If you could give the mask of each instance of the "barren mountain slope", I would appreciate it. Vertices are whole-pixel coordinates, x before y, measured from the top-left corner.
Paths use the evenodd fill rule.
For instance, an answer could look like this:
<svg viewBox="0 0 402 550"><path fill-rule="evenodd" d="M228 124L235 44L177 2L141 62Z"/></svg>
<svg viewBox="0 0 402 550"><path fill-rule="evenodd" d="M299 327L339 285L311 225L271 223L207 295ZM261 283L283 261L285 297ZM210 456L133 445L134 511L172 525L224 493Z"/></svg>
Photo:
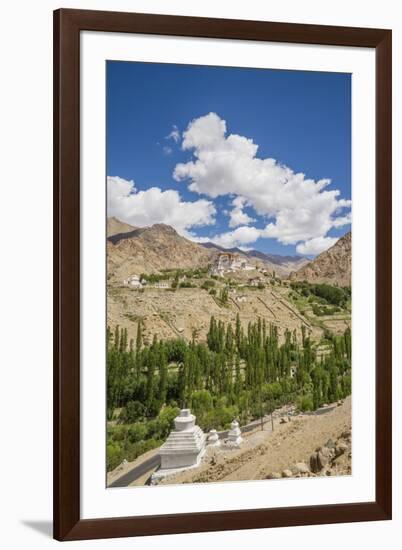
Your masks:
<svg viewBox="0 0 402 550"><path fill-rule="evenodd" d="M121 221L114 217L108 217L107 220L107 236L110 237L110 236L122 233L126 233L132 231L137 228L131 225Z"/></svg>
<svg viewBox="0 0 402 550"><path fill-rule="evenodd" d="M211 252L203 247L186 239L178 234L172 227L162 224L156 224L150 227L140 228L121 235L116 235L108 238L107 248L108 274L109 280L120 282L132 274L149 273L157 272L161 270L179 268L188 269L207 266L211 260Z"/></svg>
<svg viewBox="0 0 402 550"><path fill-rule="evenodd" d="M341 238L330 248L322 253L309 263L296 272L291 273L290 278L293 280L297 280L301 281L305 280L312 283L325 283L336 284L339 286L351 286L351 247L352 243L351 232L349 232Z"/></svg>

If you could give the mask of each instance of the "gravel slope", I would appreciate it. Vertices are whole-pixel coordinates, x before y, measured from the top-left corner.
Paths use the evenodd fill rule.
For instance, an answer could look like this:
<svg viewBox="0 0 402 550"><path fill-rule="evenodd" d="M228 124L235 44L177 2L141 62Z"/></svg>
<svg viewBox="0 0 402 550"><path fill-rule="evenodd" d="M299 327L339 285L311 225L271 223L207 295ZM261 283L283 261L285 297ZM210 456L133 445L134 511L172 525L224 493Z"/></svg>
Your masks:
<svg viewBox="0 0 402 550"><path fill-rule="evenodd" d="M286 469L290 469L294 464L302 462L309 464L311 454L319 447L324 446L329 439L336 441L346 432L351 432L351 400L349 396L342 404L329 412L318 416L301 415L293 418L290 422L281 425L278 419L272 433L267 426L265 431L257 430L244 436L244 442L240 450L224 450L224 448L209 448L200 467L195 470L190 470L171 478L166 479L161 483L168 484L252 480L266 479L271 472L281 472ZM347 452L333 471L331 475L347 475L351 473L351 451Z"/></svg>

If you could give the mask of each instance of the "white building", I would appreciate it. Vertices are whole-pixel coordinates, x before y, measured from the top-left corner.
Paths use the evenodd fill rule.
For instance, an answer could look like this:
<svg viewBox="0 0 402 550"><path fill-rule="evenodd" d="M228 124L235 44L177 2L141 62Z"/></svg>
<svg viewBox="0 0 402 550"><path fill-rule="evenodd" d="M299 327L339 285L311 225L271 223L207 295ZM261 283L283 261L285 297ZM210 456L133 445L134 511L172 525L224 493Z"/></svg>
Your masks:
<svg viewBox="0 0 402 550"><path fill-rule="evenodd" d="M131 276L124 280L124 285L134 288L138 289L143 287L143 285L141 281L140 282L140 277L137 275L131 275Z"/></svg>
<svg viewBox="0 0 402 550"><path fill-rule="evenodd" d="M258 278L254 278L249 280L249 286L257 287L261 284L263 284L263 283L262 279Z"/></svg>
<svg viewBox="0 0 402 550"><path fill-rule="evenodd" d="M170 282L167 280L160 280L154 284L154 288L165 289L171 288L170 287Z"/></svg>
<svg viewBox="0 0 402 550"><path fill-rule="evenodd" d="M220 252L213 266L210 271L210 275L216 276L223 277L225 272L247 271L254 270L255 267L247 263L247 260L236 254L229 252Z"/></svg>

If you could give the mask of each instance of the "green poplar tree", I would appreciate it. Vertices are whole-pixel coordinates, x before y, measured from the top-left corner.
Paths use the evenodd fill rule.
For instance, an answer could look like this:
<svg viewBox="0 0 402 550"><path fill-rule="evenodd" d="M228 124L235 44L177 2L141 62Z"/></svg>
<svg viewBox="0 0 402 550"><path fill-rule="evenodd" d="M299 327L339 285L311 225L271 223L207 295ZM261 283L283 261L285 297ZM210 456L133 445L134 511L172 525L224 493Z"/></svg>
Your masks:
<svg viewBox="0 0 402 550"><path fill-rule="evenodd" d="M138 322L137 328L136 345L136 350L138 353L141 349L143 340L142 333L142 322L141 318Z"/></svg>

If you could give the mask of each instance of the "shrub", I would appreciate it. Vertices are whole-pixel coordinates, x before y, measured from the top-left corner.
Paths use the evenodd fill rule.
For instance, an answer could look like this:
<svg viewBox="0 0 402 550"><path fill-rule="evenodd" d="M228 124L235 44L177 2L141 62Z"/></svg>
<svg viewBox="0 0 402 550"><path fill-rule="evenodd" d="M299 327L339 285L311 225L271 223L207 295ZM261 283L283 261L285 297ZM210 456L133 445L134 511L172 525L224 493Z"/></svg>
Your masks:
<svg viewBox="0 0 402 550"><path fill-rule="evenodd" d="M157 418L151 420L147 423L148 431L148 437L165 440L174 426L174 419L180 412L179 408L167 406L163 409L162 409Z"/></svg>
<svg viewBox="0 0 402 550"><path fill-rule="evenodd" d="M204 413L212 409L213 403L212 396L208 390L197 390L192 393L191 399L191 409L193 410L195 415L200 416Z"/></svg>
<svg viewBox="0 0 402 550"><path fill-rule="evenodd" d="M121 448L118 444L114 443L108 443L107 448L106 458L107 466L107 471L110 471L116 468L122 461L124 457L123 452Z"/></svg>
<svg viewBox="0 0 402 550"><path fill-rule="evenodd" d="M109 429L109 433L108 434L111 441L116 442L124 441L126 437L127 433L126 427L124 426L116 426L114 427Z"/></svg>
<svg viewBox="0 0 402 550"><path fill-rule="evenodd" d="M183 362L187 347L185 342L180 339L169 340L165 341L164 345L167 356L168 362L173 362L178 363Z"/></svg>
<svg viewBox="0 0 402 550"><path fill-rule="evenodd" d="M161 445L163 441L151 438L151 439L144 440L133 443L128 442L126 446L121 447L117 444L112 443L108 443L106 457L107 467L107 471L111 471L121 464L124 459L130 462L136 459L137 457L146 452Z"/></svg>
<svg viewBox="0 0 402 550"><path fill-rule="evenodd" d="M151 438L144 441L137 442L129 445L127 447L123 452L124 456L123 456L128 462L135 460L139 456L150 450L160 446L163 441Z"/></svg>
<svg viewBox="0 0 402 550"><path fill-rule="evenodd" d="M147 429L145 424L143 423L138 423L131 425L128 429L128 440L132 443L134 443L146 439L147 433Z"/></svg>
<svg viewBox="0 0 402 550"><path fill-rule="evenodd" d="M202 283L201 288L208 290L215 286L215 281L211 279L207 280L206 280Z"/></svg>
<svg viewBox="0 0 402 550"><path fill-rule="evenodd" d="M352 389L351 376L350 374L346 374L342 379L342 397L346 397L351 394Z"/></svg>
<svg viewBox="0 0 402 550"><path fill-rule="evenodd" d="M313 411L314 409L313 397L309 394L310 395L304 395L299 397L297 401L297 405L298 409L304 412L307 411Z"/></svg>
<svg viewBox="0 0 402 550"><path fill-rule="evenodd" d="M228 302L228 290L226 286L225 288L221 289L219 297L219 299L222 305L226 305Z"/></svg>
<svg viewBox="0 0 402 550"><path fill-rule="evenodd" d="M229 428L231 423L238 415L239 411L236 406L216 406L210 411L205 414L199 423L201 427L204 431L208 431L213 428L219 430L225 429Z"/></svg>
<svg viewBox="0 0 402 550"><path fill-rule="evenodd" d="M324 283L318 284L311 284L306 281L301 282L292 282L291 285L292 290L296 291L300 294L307 297L311 294L318 298L321 303L328 303L337 306L341 306L345 304L352 294L349 287L341 288Z"/></svg>
<svg viewBox="0 0 402 550"><path fill-rule="evenodd" d="M336 306L332 307L324 306L320 306L314 303L313 305L312 303L312 310L314 314L314 315L319 316L332 315L340 311L340 308Z"/></svg>
<svg viewBox="0 0 402 550"><path fill-rule="evenodd" d="M126 424L131 424L140 420L143 420L146 412L145 407L141 402L137 401L129 401L125 407L122 410L119 417L120 422Z"/></svg>

